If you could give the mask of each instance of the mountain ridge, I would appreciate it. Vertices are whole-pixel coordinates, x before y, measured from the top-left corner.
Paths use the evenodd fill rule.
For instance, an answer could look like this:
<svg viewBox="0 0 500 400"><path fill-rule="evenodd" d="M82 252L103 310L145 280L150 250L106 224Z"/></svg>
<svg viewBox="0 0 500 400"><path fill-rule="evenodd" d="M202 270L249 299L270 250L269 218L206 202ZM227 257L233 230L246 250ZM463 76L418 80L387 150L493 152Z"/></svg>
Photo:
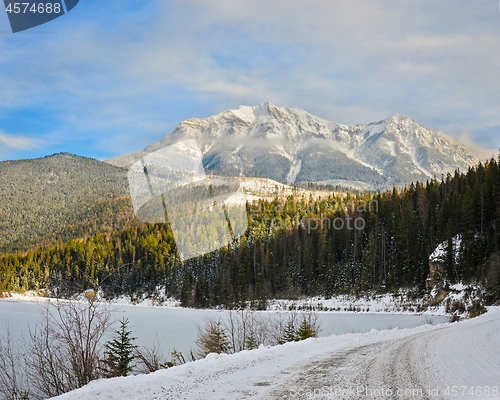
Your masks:
<svg viewBox="0 0 500 400"><path fill-rule="evenodd" d="M270 103L263 103L256 106L242 106L205 118L193 118L180 122L172 133L146 147L144 151L114 158L105 161L118 166L127 167L146 154L183 140L196 139L203 155L203 164L210 173L246 176L262 176L286 183L317 182L336 184L359 182L365 189L382 189L419 180L424 181L433 177L452 172L458 168L462 170L477 164L480 160L463 145L453 143L440 132L426 128L407 115L397 114L385 119L367 124L347 125L317 117L299 108L277 107Z"/></svg>

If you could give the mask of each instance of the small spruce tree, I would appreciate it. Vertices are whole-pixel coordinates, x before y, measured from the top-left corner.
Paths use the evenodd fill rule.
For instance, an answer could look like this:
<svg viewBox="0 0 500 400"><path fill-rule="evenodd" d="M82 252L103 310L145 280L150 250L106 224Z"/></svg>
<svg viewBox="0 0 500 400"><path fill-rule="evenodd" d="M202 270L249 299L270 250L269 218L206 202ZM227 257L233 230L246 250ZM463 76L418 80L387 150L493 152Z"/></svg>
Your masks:
<svg viewBox="0 0 500 400"><path fill-rule="evenodd" d="M202 330L200 330L199 335L196 341L199 349L198 354L199 356L204 357L211 353L229 353L231 349L230 343L227 334L220 321L217 322L213 321L208 321L206 327Z"/></svg>
<svg viewBox="0 0 500 400"><path fill-rule="evenodd" d="M308 338L314 337L318 336L316 331L307 320L305 317L296 332L296 341L304 340Z"/></svg>
<svg viewBox="0 0 500 400"><path fill-rule="evenodd" d="M245 341L245 349L248 350L256 349L258 346L259 345L256 337L254 333L252 331L247 337Z"/></svg>
<svg viewBox="0 0 500 400"><path fill-rule="evenodd" d="M102 361L104 365L102 368L106 377L126 376L133 370L133 361L135 358L134 351L138 346L134 345L133 342L136 338L131 336L131 331L127 330L129 320L125 318L119 322L121 325L119 330L115 331L115 338L109 341L104 345L106 349L105 353L105 357Z"/></svg>
<svg viewBox="0 0 500 400"><path fill-rule="evenodd" d="M297 340L297 335L295 330L293 321L289 320L287 323L283 332L283 335L281 339L281 343L291 342Z"/></svg>

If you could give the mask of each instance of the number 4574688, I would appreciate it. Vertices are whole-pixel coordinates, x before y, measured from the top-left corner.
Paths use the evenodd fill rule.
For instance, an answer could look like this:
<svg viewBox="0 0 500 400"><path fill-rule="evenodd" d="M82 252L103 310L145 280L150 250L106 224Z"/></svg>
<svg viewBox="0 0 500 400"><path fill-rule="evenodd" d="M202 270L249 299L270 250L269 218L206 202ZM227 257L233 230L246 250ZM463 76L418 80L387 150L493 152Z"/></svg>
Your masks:
<svg viewBox="0 0 500 400"><path fill-rule="evenodd" d="M34 3L30 5L30 3L9 3L6 8L7 13L25 13L29 12L36 13L57 13L55 14L61 13L61 3L38 3L38 5Z"/></svg>

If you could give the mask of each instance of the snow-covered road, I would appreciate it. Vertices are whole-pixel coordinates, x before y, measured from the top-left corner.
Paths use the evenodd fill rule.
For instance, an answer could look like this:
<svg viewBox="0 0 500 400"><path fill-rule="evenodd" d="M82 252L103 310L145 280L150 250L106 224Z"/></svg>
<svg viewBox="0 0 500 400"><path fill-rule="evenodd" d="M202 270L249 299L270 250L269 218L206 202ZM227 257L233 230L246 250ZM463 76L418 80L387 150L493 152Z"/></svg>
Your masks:
<svg viewBox="0 0 500 400"><path fill-rule="evenodd" d="M226 399L388 399L500 399L500 307L493 307L484 316L458 323L435 326L426 325L418 328L336 336L314 339L230 355L209 355L206 359L147 375L96 381L81 389L56 398L60 400L91 399L95 400Z"/></svg>
<svg viewBox="0 0 500 400"><path fill-rule="evenodd" d="M296 388L292 394L288 388L274 392L272 398L306 398L351 399L368 398L449 399L486 398L499 399L500 381L500 313L496 310L476 320L471 320L415 334L405 338L388 340L346 351L306 369L293 383Z"/></svg>

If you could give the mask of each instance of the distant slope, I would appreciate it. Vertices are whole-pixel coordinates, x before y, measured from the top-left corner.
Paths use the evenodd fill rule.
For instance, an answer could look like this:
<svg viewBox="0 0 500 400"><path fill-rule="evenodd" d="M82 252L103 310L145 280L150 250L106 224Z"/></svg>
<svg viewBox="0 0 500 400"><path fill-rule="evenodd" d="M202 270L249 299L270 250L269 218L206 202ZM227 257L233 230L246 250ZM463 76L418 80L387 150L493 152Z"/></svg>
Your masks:
<svg viewBox="0 0 500 400"><path fill-rule="evenodd" d="M0 162L0 251L8 249L21 249L50 239L58 232L57 238L80 236L88 232L98 224L113 224L118 214L130 212L130 201L128 195L126 170L96 160L63 153L38 159Z"/></svg>
<svg viewBox="0 0 500 400"><path fill-rule="evenodd" d="M214 174L227 174L253 177L260 176L283 182L318 182L337 185L355 185L368 189L382 189L419 180L423 181L458 169L465 170L478 164L478 158L463 146L451 143L442 133L425 128L407 116L397 114L384 120L364 125L345 125L324 120L297 108L277 107L268 102L254 107L244 106L203 119L193 118L180 123L174 132L147 147L144 151L106 160L111 164L127 167L144 155L182 140L195 139L202 151L204 167Z"/></svg>

